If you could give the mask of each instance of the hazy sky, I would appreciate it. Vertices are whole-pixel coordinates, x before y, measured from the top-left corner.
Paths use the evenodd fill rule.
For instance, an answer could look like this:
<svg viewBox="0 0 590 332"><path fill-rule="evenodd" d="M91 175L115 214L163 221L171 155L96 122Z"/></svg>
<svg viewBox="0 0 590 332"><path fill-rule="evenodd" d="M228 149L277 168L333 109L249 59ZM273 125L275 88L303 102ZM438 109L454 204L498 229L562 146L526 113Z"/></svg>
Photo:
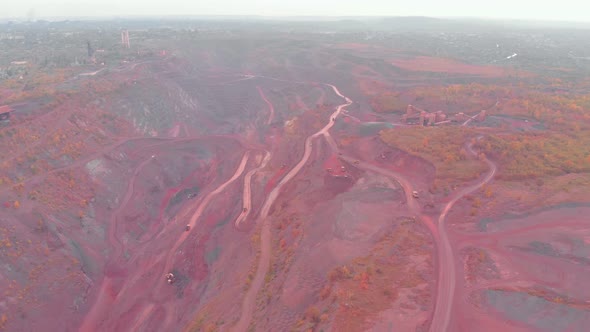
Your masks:
<svg viewBox="0 0 590 332"><path fill-rule="evenodd" d="M1 0L0 17L25 17L38 18L56 16L106 16L129 15L282 15L361 16L369 15L390 16L466 16L506 18L542 19L580 21L590 21L590 5L586 5L587 0L419 0Z"/></svg>

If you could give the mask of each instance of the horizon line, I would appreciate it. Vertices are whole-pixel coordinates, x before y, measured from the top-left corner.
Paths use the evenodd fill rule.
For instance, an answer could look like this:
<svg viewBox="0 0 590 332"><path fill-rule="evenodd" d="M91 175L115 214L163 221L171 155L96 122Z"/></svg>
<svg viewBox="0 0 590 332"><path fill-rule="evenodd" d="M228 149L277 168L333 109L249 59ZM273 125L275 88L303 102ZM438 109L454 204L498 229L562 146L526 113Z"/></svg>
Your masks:
<svg viewBox="0 0 590 332"><path fill-rule="evenodd" d="M445 20L470 20L493 21L510 21L533 22L562 23L575 23L590 24L590 20L584 21L559 18L532 18L481 16L440 16L418 15L380 15L376 14L358 15L314 15L268 14L133 14L111 15L102 15L77 15L55 16L40 16L33 19L24 16L0 17L0 21L10 21L15 20L21 22L32 22L52 20L102 20L125 19L184 19L207 18L221 18L232 19L247 18L270 19L317 19L321 20L348 19L376 19L399 18L421 18Z"/></svg>

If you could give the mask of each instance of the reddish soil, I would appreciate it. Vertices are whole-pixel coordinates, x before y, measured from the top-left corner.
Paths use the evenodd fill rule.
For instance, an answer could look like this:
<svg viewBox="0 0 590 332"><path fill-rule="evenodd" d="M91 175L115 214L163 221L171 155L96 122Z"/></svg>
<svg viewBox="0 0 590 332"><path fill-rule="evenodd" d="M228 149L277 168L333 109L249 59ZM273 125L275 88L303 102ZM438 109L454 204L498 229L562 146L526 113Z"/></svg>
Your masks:
<svg viewBox="0 0 590 332"><path fill-rule="evenodd" d="M455 304L460 315L473 317L465 327L482 325L499 326L507 317L516 324L511 330L537 330L544 330L549 326L554 326L552 330L582 331L590 310L590 306L586 300L590 294L588 288L579 286L584 284L583 278L590 273L590 263L582 252L588 249L588 239L590 235L584 225L585 216L590 210L584 207L571 208L567 207L555 207L548 210L502 220L494 220L488 224L488 232L479 234L456 233L451 235L460 248L475 248L475 258L467 258L466 270L458 269L459 276L468 274L469 285L462 286ZM491 317L477 312L477 306L490 305L497 313ZM546 314L536 320L530 320L531 310L542 310ZM556 312L567 312L567 318ZM477 304L475 308L470 305L474 300Z"/></svg>
<svg viewBox="0 0 590 332"><path fill-rule="evenodd" d="M268 181L264 189L265 194L267 194L274 188L281 177L288 171L286 166L278 169Z"/></svg>
<svg viewBox="0 0 590 332"><path fill-rule="evenodd" d="M486 171L444 194L434 192L435 166L399 147L384 145L377 133L363 131L378 122L390 125L400 116L374 113L370 105L377 93L400 88L389 76L393 66L359 56L386 54L389 50L364 44L342 44L327 48L314 44L300 53L297 41L247 44L229 38L222 41L205 40L180 51L181 56L146 58L92 75L76 76L57 87L80 89L14 106L18 114L9 125L0 129L0 221L0 329L12 331L387 331L393 328L405 331L584 331L590 323L590 289L584 285L590 273L590 234L585 217L590 210L586 203L558 205L513 215L502 215L503 207L515 211L524 204L485 201L487 185L495 182L496 164L472 148L476 136L464 141L462 158L479 158ZM489 78L504 77L508 68L469 65L447 59L420 57L392 62L394 66L411 71L466 74ZM538 124L507 119L503 130L534 130ZM476 105L494 99L487 95L475 101L462 101L456 105ZM437 107L444 99L438 94L423 103ZM404 90L399 95L403 102L419 95ZM343 49L360 55L342 57Z"/></svg>
<svg viewBox="0 0 590 332"><path fill-rule="evenodd" d="M347 175L346 168L347 168L341 161L336 154L332 154L324 163L324 168L327 173L332 176L341 177L343 177Z"/></svg>

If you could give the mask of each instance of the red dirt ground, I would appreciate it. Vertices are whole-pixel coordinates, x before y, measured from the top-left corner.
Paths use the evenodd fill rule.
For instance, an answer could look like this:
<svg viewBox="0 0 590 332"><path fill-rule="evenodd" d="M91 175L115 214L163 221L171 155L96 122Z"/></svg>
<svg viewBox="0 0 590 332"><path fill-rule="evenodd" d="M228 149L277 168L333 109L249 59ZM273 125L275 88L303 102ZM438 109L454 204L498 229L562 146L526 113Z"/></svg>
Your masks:
<svg viewBox="0 0 590 332"><path fill-rule="evenodd" d="M339 177L344 177L349 174L347 171L347 165L343 164L336 154L332 154L324 163L324 169L329 175Z"/></svg>
<svg viewBox="0 0 590 332"><path fill-rule="evenodd" d="M584 221L589 208L581 208L556 207L549 210L504 220L495 220L488 224L488 232L476 234L454 233L453 238L460 248L476 246L478 254L476 259L465 265L466 271L460 270L458 275L467 274L473 276L465 280L471 280L470 284L465 284L456 301L457 315L472 317L469 321L459 322L465 329L472 329L478 326L487 326L485 331L493 331L495 326L505 325L504 321L508 315L513 324L509 331L529 331L526 326L537 326L531 330L544 329L543 325L550 321L561 326L558 330L581 331L581 324L586 324L590 305L586 301L590 295L590 289L584 286L584 276L590 275L590 265L582 251L588 251L590 235ZM508 300L510 292L526 298L522 301L538 302L539 310L546 310L545 323L530 320L527 305L512 303ZM488 304L486 298L491 290L496 292L500 290L508 293L495 299L497 314L490 316L483 315L476 308ZM571 312L571 318L560 317L557 312ZM510 310L502 306L512 305ZM470 305L476 300L476 307ZM497 271L490 275L489 270ZM476 267L483 263L483 268Z"/></svg>
<svg viewBox="0 0 590 332"><path fill-rule="evenodd" d="M590 211L587 206L555 207L525 215L502 217L495 213L483 229L456 226L477 220L464 217L479 191L466 197L460 193L482 177L444 196L429 193L435 177L434 167L425 160L384 144L376 135L354 136L365 122L388 118L374 113L365 97L374 89L395 89L377 64L360 59L343 59L323 48L294 53L290 45L253 51L244 62L226 61L239 53L220 44L199 46L185 58L157 58L114 68L110 76L86 77L79 84L92 85L92 93L75 93L53 106L46 105L2 128L0 176L0 293L0 328L17 331L322 331L439 331L431 322L441 308L450 310L447 331L583 331L589 322L590 233L585 217ZM465 64L447 59L420 57L392 62L395 66L412 71L458 73L492 78L504 76L509 69ZM353 43L335 46L372 55L388 50ZM234 227L247 201L252 205L243 227ZM450 262L440 255L448 233ZM443 277L450 275L456 286L441 289ZM169 285L163 276L172 271L176 279ZM261 166L261 157L269 153L268 166ZM412 199L412 190L420 191L420 199Z"/></svg>

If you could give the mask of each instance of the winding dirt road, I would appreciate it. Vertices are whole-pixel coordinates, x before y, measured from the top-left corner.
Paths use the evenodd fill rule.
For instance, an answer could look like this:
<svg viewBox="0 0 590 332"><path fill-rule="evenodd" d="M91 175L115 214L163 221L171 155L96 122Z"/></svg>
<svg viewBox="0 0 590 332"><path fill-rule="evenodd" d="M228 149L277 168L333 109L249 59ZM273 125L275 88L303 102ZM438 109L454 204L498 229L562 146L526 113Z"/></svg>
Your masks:
<svg viewBox="0 0 590 332"><path fill-rule="evenodd" d="M193 214L188 224L190 230L182 233L175 243L173 247L169 252L166 261L165 267L161 275L169 272L173 261L172 257L175 255L179 247L195 229L196 222L210 202L212 198L220 193L243 173L251 152L246 152L242 158L238 167L232 177L206 196ZM158 289L166 285L165 283L160 283Z"/></svg>
<svg viewBox="0 0 590 332"><path fill-rule="evenodd" d="M448 328L450 321L456 283L455 268L455 263L452 249L445 226L445 220L448 213L457 201L479 189L493 178L497 170L497 166L487 158L483 157L484 162L488 165L489 170L485 177L473 185L463 189L457 193L453 199L446 204L438 219L437 228L433 225L429 218L425 218L420 215L421 208L418 203L411 195L414 189L410 183L401 175L396 173L353 158L345 155L341 155L342 159L358 167L378 173L392 178L398 182L403 188L410 210L416 217L420 216L422 220L430 230L438 243L438 273L436 303L432 321L430 327L430 331L435 332L446 332ZM324 135L329 144L334 151L338 151L336 144L328 132ZM477 153L473 149L473 142L467 145L467 150L472 156L477 157Z"/></svg>
<svg viewBox="0 0 590 332"><path fill-rule="evenodd" d="M459 191L452 200L447 203L439 217L437 226L440 236L440 244L438 250L438 269L437 292L435 308L430 328L430 332L446 332L450 322L455 288L456 284L455 269L455 263L452 248L445 227L445 219L448 213L457 201L479 189L493 178L498 167L484 156L483 159L489 167L489 170L485 177L476 183ZM469 153L476 156L476 153L472 150L473 143L469 143L467 147Z"/></svg>
<svg viewBox="0 0 590 332"><path fill-rule="evenodd" d="M235 227L239 228L240 224L247 218L250 213L252 209L251 198L251 182L252 176L265 167L270 159L271 155L267 150L264 158L258 167L253 169L248 172L244 178L243 199L243 209L238 217L235 222Z"/></svg>
<svg viewBox="0 0 590 332"><path fill-rule="evenodd" d="M261 252L258 267L254 278L243 300L241 314L239 321L233 327L232 331L246 331L250 324L256 303L256 297L264 282L264 279L270 265L271 247L271 228L270 221L267 217L270 210L280 191L285 184L298 174L298 173L307 162L312 152L312 143L315 138L327 132L334 124L333 118L336 118L341 112L343 108L352 104L352 101L347 97L341 94L339 90L334 85L328 84L323 84L331 87L336 94L344 99L346 103L339 105L336 109L330 116L328 122L324 127L314 134L306 138L304 148L304 153L301 159L294 168L293 167L270 193L267 198L262 208L260 218L262 222L261 235Z"/></svg>
<svg viewBox="0 0 590 332"><path fill-rule="evenodd" d="M438 274L436 300L430 328L430 332L446 332L449 328L456 284L456 270L454 256L445 225L446 216L457 201L479 189L493 178L497 169L496 165L485 157L481 158L489 167L488 173L476 183L459 191L444 207L435 225L430 218L421 215L421 207L418 201L412 197L413 185L400 174L341 154L342 159L360 168L375 172L391 178L398 182L404 191L409 210L426 224L433 234L438 245ZM281 180L270 192L263 204L258 222L261 222L261 251L255 276L243 299L240 318L230 330L240 332L248 330L256 305L256 298L262 287L270 265L271 251L271 224L268 215L282 188L300 172L310 158L313 148L313 140L322 135L334 152L339 150L329 131L344 108L352 104L352 100L341 94L335 85L320 83L331 88L334 93L345 100L328 118L328 123L320 130L306 138L304 144L304 152L300 160ZM191 215L188 232L182 232L170 250L157 258L151 266L163 268L161 276L171 269L177 251L195 228L197 221L212 199L242 175L251 155L249 150L243 156L233 176L214 190L205 196ZM127 282L121 291L116 294L111 291L113 281L105 276L97 299L82 323L81 331L93 331L99 328L101 323L100 319L105 316L109 306L117 301L117 297L124 295L135 282ZM251 184L253 176L267 165L271 157L270 152L266 151L265 155L259 166L249 171L244 177L243 198L243 210L235 221L235 226L238 227L246 220L252 209ZM115 220L132 196L135 179L140 171L151 159L147 159L138 166L128 184L126 194L122 202L113 215ZM139 330L149 315L163 305L153 300L146 304L131 330ZM116 222L114 219L109 237L115 246L115 257L119 256L123 248L117 237ZM274 106L264 95L262 90L258 88L260 95L269 106L270 112L267 124L271 123L274 116ZM473 156L477 155L471 141L466 150ZM153 291L158 294L166 284L160 281ZM166 323L172 319L171 313L166 310ZM188 137L184 139L165 139L176 141L189 140L193 138ZM248 75L247 80L256 77ZM117 142L118 146L124 142Z"/></svg>
<svg viewBox="0 0 590 332"><path fill-rule="evenodd" d="M172 249L167 254L164 268L159 275L163 275L170 271L174 260L173 258L182 244L195 229L196 222L210 202L212 198L222 192L228 186L236 180L244 171L250 155L249 151L244 154L238 167L231 178L229 179L207 195L201 202L196 210L192 215L188 224L190 226L189 231L183 231L175 243ZM161 304L157 303L152 303L146 305L139 317L131 329L133 331L141 331L142 325L152 312L158 308ZM171 307L171 310L165 310L165 317L162 329L166 327L173 319L171 311L175 309ZM160 282L154 291L154 294L160 294L162 288L167 286L165 282ZM118 295L124 297L124 293L128 290L125 286ZM176 218L180 220L184 218Z"/></svg>
<svg viewBox="0 0 590 332"><path fill-rule="evenodd" d="M269 113L270 111L269 117L266 123L266 125L270 125L271 124L273 119L274 119L274 108L273 104L269 101L262 90L258 85L257 88L257 89L261 98L263 99L268 106L269 108Z"/></svg>
<svg viewBox="0 0 590 332"><path fill-rule="evenodd" d="M158 257L150 265L152 269L161 264L162 260L165 259L163 271L158 275L158 279L171 269L171 267L178 249L196 227L195 226L198 219L213 198L241 176L244 171L251 153L248 151L243 156L240 163L232 177L218 187L213 191L206 195L192 215L188 224L190 228L188 232L183 231L167 254ZM105 276L99 292L98 297L81 325L80 331L95 331L100 330L101 320L107 313L109 308L112 304L116 303L118 298L125 298L127 293L132 289L138 279L142 278L144 275L135 275L131 280L127 280L124 284L123 288L117 293L112 292L112 280ZM145 306L131 330L139 330L144 322L150 315L153 311L161 307L161 303L154 302L150 303L146 303ZM135 179L140 171L152 158L150 158L139 165L134 172L133 176L130 180L125 198L117 211L114 213L113 218L117 217L119 211L122 211L127 202L132 196ZM113 234L112 242L120 245L115 248L115 253L120 253L122 250L121 245L116 237L116 228ZM159 282L152 294L159 294L166 283ZM170 312L166 310L166 322L164 326L171 321ZM152 297L152 301L154 301L158 297ZM118 257L120 254L115 254L114 258ZM114 222L113 226L116 227L116 219Z"/></svg>
<svg viewBox="0 0 590 332"><path fill-rule="evenodd" d="M438 231L430 219L421 215L421 207L417 200L412 197L412 193L415 189L407 179L400 174L389 170L383 169L374 165L358 160L346 155L341 155L340 158L352 164L356 167L378 173L391 178L395 181L399 183L403 190L409 210L413 214L415 218L420 219L430 230L436 241L438 238Z"/></svg>
<svg viewBox="0 0 590 332"><path fill-rule="evenodd" d="M435 226L430 219L421 215L421 208L419 204L412 196L414 189L409 181L399 174L365 162L355 160L351 157L342 155L343 159L362 168L376 172L395 179L403 188L410 211L423 221L431 231L438 245L438 273L436 301L432 321L430 327L430 332L446 332L450 323L456 283L454 255L445 226L445 220L448 213L457 201L479 189L493 178L498 166L483 156L483 161L488 165L489 170L485 177L476 183L459 191L445 206L439 217ZM310 136L305 140L304 155L297 165L291 170L271 192L263 206L260 218L263 222L261 232L261 254L256 275L242 303L242 312L239 320L232 331L245 331L249 326L255 306L256 297L264 281L264 277L269 267L271 248L270 241L271 235L269 222L267 218L270 209L284 185L298 174L311 155L313 139L321 135L326 139L329 145L334 151L338 151L337 145L329 133L329 129L334 125L335 120L345 106L349 106L352 102L349 98L341 94L337 88L330 84L324 84L331 87L337 95L345 99L347 103L339 105L326 124L321 130ZM472 156L477 156L472 147L474 142L467 144L467 150Z"/></svg>

